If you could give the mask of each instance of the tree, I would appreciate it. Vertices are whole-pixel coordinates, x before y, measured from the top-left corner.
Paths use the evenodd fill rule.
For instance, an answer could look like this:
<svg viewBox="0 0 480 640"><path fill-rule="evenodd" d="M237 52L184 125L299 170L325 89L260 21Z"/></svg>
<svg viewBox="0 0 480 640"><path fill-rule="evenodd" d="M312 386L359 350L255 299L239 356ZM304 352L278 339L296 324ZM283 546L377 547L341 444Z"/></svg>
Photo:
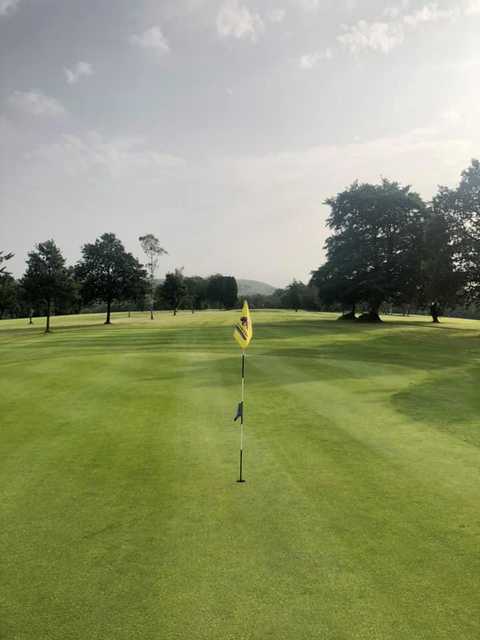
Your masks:
<svg viewBox="0 0 480 640"><path fill-rule="evenodd" d="M463 274L465 295L468 302L480 303L480 161L473 159L470 166L462 172L460 183L456 189L450 189L446 187L440 187L439 192L434 199L434 210L448 221L451 238L452 259L457 274Z"/></svg>
<svg viewBox="0 0 480 640"><path fill-rule="evenodd" d="M153 312L155 287L155 274L157 269L160 256L168 254L168 253L160 244L159 240L153 234L149 234L139 237L139 240L143 250L147 257L148 261L146 265L149 277L150 291L149 290L150 298L150 315L152 321L154 318Z"/></svg>
<svg viewBox="0 0 480 640"><path fill-rule="evenodd" d="M0 320L8 311L12 317L18 300L18 285L15 279L8 273L5 272L0 274Z"/></svg>
<svg viewBox="0 0 480 640"><path fill-rule="evenodd" d="M216 274L209 277L207 283L207 299L210 307L219 307L223 305L222 301L223 295L223 276L220 274Z"/></svg>
<svg viewBox="0 0 480 640"><path fill-rule="evenodd" d="M207 292L207 299L210 305L214 307L230 309L236 305L238 300L238 286L235 278L231 276L224 276L220 274L216 274L208 277Z"/></svg>
<svg viewBox="0 0 480 640"><path fill-rule="evenodd" d="M348 308L348 312L344 312L341 318L343 320L356 320L356 305L361 299L361 292L359 284L356 279L354 270L350 271L346 261L331 260L312 273L310 285L316 289L318 298L320 303L323 308L330 308L338 303L344 310Z"/></svg>
<svg viewBox="0 0 480 640"><path fill-rule="evenodd" d="M52 239L36 245L36 249L28 254L26 271L21 281L21 285L28 300L34 305L42 305L45 311L46 319L46 333L50 333L50 317L55 305L69 296L72 290L72 281L61 252Z"/></svg>
<svg viewBox="0 0 480 640"><path fill-rule="evenodd" d="M282 297L283 307L293 309L297 312L301 308L303 307L303 298L305 294L306 285L305 284L294 279L291 284L288 285Z"/></svg>
<svg viewBox="0 0 480 640"><path fill-rule="evenodd" d="M122 242L112 233L105 233L92 244L85 244L82 249L82 259L76 266L75 271L76 277L80 283L82 299L87 303L97 300L105 302L107 306L107 314L105 324L111 324L111 302L133 299L145 293L147 287L146 272L141 265L131 253L126 252Z"/></svg>
<svg viewBox="0 0 480 640"><path fill-rule="evenodd" d="M0 251L0 275L7 273L8 275L8 272L6 272L6 265L1 265L5 262L9 260L14 257L14 253L5 253L4 251Z"/></svg>
<svg viewBox="0 0 480 640"><path fill-rule="evenodd" d="M172 311L174 316L176 316L178 310L187 295L187 288L183 274L183 268L181 269L177 269L172 273L167 273L163 284L159 286L159 292L161 296L167 303Z"/></svg>
<svg viewBox="0 0 480 640"><path fill-rule="evenodd" d="M338 300L350 298L353 304L361 300L367 303L369 310L361 319L376 322L380 321L379 312L381 304L386 301L399 302L417 295L421 277L421 262L425 206L420 196L406 187L384 179L380 185L354 183L351 187L326 201L332 211L326 223L333 232L326 242L328 270L323 273L334 274L338 286Z"/></svg>
<svg viewBox="0 0 480 640"><path fill-rule="evenodd" d="M428 213L425 226L424 247L422 261L422 286L419 303L423 306L429 306L433 322L438 322L438 317L442 309L448 306L453 307L459 300L463 291L464 275L457 267L455 256L454 234L451 217L434 204L434 208Z"/></svg>
<svg viewBox="0 0 480 640"><path fill-rule="evenodd" d="M3 263L11 259L15 255L12 253L5 253L4 251L0 251L0 318L2 318L6 310L14 305L16 298L16 284L14 279L9 272L6 271L6 267Z"/></svg>
<svg viewBox="0 0 480 640"><path fill-rule="evenodd" d="M193 276L191 277L185 277L185 283L187 291L185 301L187 299L193 314L196 309L205 308L207 299L207 282L205 279L198 276Z"/></svg>
<svg viewBox="0 0 480 640"><path fill-rule="evenodd" d="M237 282L235 278L231 276L224 276L222 286L222 300L223 304L226 309L231 309L235 307L238 301L238 287Z"/></svg>

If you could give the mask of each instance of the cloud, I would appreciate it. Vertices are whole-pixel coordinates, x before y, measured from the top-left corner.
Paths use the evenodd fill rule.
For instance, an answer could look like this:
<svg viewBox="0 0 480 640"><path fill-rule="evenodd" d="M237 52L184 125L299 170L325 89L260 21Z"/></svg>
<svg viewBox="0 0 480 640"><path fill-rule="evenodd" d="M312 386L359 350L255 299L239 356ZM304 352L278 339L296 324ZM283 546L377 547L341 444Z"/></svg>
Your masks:
<svg viewBox="0 0 480 640"><path fill-rule="evenodd" d="M444 21L453 21L468 11L476 11L476 2L480 11L480 0L468 0L471 4L462 9L458 6L447 9L441 9L437 2L430 3L411 13L404 14L409 4L408 0L403 0L400 6L384 8L383 16L390 20L371 22L361 20L354 25L347 26L343 25L344 32L337 37L338 41L354 54L358 54L361 50L369 49L386 54L403 43L408 33L419 29L422 25Z"/></svg>
<svg viewBox="0 0 480 640"><path fill-rule="evenodd" d="M9 106L15 110L31 115L49 117L55 117L65 115L66 111L62 104L57 100L42 93L36 90L27 92L15 91L9 96L8 101Z"/></svg>
<svg viewBox="0 0 480 640"><path fill-rule="evenodd" d="M226 0L220 9L216 21L217 31L221 38L232 37L239 39L248 38L253 41L257 40L264 30L264 24L262 19L259 14L251 11L247 6L240 4L239 0Z"/></svg>
<svg viewBox="0 0 480 640"><path fill-rule="evenodd" d="M93 69L91 65L87 62L79 61L74 65L72 69L68 68L64 68L64 72L66 77L67 83L71 85L75 84L79 81L82 76L89 76L93 74Z"/></svg>
<svg viewBox="0 0 480 640"><path fill-rule="evenodd" d="M480 14L480 0L468 0L464 10L466 16L476 15Z"/></svg>
<svg viewBox="0 0 480 640"><path fill-rule="evenodd" d="M300 8L306 11L313 11L317 10L320 6L320 0L293 0L294 4L298 5Z"/></svg>
<svg viewBox="0 0 480 640"><path fill-rule="evenodd" d="M281 8L276 8L278 9L274 9L269 12L268 17L271 22L278 23L282 22L285 18L286 14L286 10Z"/></svg>
<svg viewBox="0 0 480 640"><path fill-rule="evenodd" d="M305 70L309 70L316 66L320 61L325 60L331 60L333 57L333 53L332 49L328 48L323 51L305 54L300 57L299 64L300 68Z"/></svg>
<svg viewBox="0 0 480 640"><path fill-rule="evenodd" d="M5 16L10 15L17 10L21 0L0 0L0 16Z"/></svg>
<svg viewBox="0 0 480 640"><path fill-rule="evenodd" d="M370 23L361 19L358 23L349 27L343 26L345 32L337 37L338 41L352 53L355 54L365 49L370 49L374 51L379 51L386 54L404 41L404 31L400 25L383 22L376 22Z"/></svg>
<svg viewBox="0 0 480 640"><path fill-rule="evenodd" d="M170 48L168 42L159 26L153 26L139 34L132 34L129 39L131 44L146 50L150 50L160 55L164 55L170 53Z"/></svg>
<svg viewBox="0 0 480 640"><path fill-rule="evenodd" d="M434 2L424 6L416 12L403 16L403 22L410 27L415 28L424 23L437 22L443 20L452 20L460 15L460 9L457 7L449 9L440 9L438 3Z"/></svg>
<svg viewBox="0 0 480 640"><path fill-rule="evenodd" d="M30 161L40 161L46 168L51 167L56 172L64 173L70 176L76 176L89 173L93 176L99 177L106 175L111 178L138 177L148 179L170 170L176 170L184 166L185 162L182 158L161 152L148 146L145 140L141 138L123 138L109 139L95 131L84 134L63 134L56 142L39 146L26 155L26 159Z"/></svg>

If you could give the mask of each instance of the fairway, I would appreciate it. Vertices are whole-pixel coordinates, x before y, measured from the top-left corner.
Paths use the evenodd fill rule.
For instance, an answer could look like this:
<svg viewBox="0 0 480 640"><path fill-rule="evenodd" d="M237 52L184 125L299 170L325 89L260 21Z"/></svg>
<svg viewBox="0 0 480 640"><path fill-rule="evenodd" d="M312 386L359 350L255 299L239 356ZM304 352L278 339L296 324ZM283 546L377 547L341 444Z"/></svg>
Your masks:
<svg viewBox="0 0 480 640"><path fill-rule="evenodd" d="M427 318L389 318L379 327L336 322L333 313L254 312L254 338L247 357L245 485L237 484L239 427L232 422L240 396L240 351L231 334L239 312L159 313L153 322L144 314L114 314L112 326L103 326L103 315L53 317L51 335L44 335L41 320L0 322L0 634L1 640L401 640L478 640L480 636L480 321L447 320L435 327Z"/></svg>

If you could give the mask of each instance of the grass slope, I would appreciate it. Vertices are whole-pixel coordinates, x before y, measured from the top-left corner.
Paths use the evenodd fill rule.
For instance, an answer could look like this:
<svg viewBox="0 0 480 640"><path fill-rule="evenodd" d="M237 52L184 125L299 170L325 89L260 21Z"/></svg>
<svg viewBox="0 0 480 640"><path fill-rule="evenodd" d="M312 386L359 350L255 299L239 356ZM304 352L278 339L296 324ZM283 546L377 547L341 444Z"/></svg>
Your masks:
<svg viewBox="0 0 480 640"><path fill-rule="evenodd" d="M456 320L433 326L423 319L395 320L375 327L337 323L327 314L260 312L254 314L255 338L248 355L246 485L237 485L238 427L231 422L239 396L239 353L230 335L235 314L207 312L176 317L161 313L153 323L139 315L131 319L117 315L113 327L104 327L100 315L54 319L52 336L17 321L0 322L0 639L5 640L302 639L475 640L480 637L480 427L480 322Z"/></svg>

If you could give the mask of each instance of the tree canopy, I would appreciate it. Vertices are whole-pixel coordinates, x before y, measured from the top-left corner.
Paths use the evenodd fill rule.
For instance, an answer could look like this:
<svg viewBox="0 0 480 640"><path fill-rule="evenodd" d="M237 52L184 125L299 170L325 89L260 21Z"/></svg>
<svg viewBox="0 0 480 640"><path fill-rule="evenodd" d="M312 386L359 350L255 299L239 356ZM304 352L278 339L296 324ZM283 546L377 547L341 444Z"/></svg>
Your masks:
<svg viewBox="0 0 480 640"><path fill-rule="evenodd" d="M26 271L21 281L21 285L27 299L34 304L41 304L45 307L46 323L46 332L50 332L50 316L54 306L72 294L73 284L68 270L65 265L65 259L53 240L48 240L37 245L35 250L28 254Z"/></svg>
<svg viewBox="0 0 480 640"><path fill-rule="evenodd" d="M111 306L113 301L128 300L145 294L147 286L146 277L146 272L136 258L126 251L121 241L112 233L105 233L92 244L85 244L82 249L82 258L75 268L76 277L81 284L81 296L86 303L96 300L105 302L107 306L107 314L105 324L111 324Z"/></svg>

